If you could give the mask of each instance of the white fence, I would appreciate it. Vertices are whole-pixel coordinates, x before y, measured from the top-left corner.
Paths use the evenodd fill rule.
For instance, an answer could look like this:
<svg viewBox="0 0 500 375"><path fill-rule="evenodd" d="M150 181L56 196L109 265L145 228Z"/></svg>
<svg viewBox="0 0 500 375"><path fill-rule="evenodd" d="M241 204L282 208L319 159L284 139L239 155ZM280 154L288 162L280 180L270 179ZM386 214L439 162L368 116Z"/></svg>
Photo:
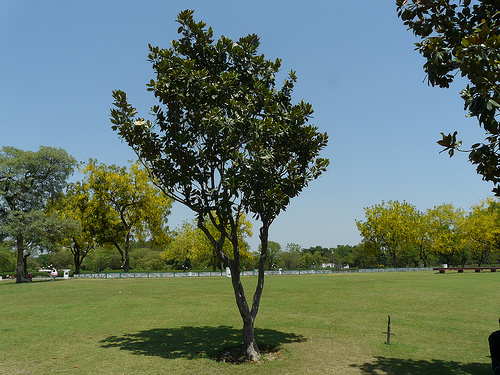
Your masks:
<svg viewBox="0 0 500 375"><path fill-rule="evenodd" d="M227 275L225 271L213 272L201 272L191 271L189 272L142 272L120 273L94 273L74 274L74 278L110 279L123 278L158 278L181 277L226 277ZM265 271L265 275L308 275L312 274L353 273L386 272L397 272L420 271L431 271L432 267L424 267L422 268L396 268L374 269L364 269L344 271L330 270L281 270ZM252 271L244 271L240 274L243 276L254 276L258 274L257 270Z"/></svg>
<svg viewBox="0 0 500 375"><path fill-rule="evenodd" d="M431 267L416 267L414 268L391 268L371 269L360 269L356 272L361 272L359 273L366 272L399 272L420 271L431 271L434 269Z"/></svg>

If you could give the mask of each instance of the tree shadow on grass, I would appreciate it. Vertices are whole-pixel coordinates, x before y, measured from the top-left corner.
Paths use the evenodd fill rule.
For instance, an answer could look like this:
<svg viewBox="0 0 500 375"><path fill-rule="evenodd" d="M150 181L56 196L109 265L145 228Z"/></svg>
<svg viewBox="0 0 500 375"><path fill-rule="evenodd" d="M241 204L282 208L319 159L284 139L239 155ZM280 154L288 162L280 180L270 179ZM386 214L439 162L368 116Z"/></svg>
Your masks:
<svg viewBox="0 0 500 375"><path fill-rule="evenodd" d="M427 360L414 360L408 359L388 358L377 356L373 362L365 363L360 365L354 364L350 367L360 368L362 374L377 375L391 374L392 375L417 375L424 374L435 375L448 374L471 375L488 375L492 374L491 364L479 363L463 363L452 361L445 361L433 359Z"/></svg>
<svg viewBox="0 0 500 375"><path fill-rule="evenodd" d="M128 351L136 355L158 356L171 359L178 358L193 359L202 357L214 358L224 352L242 348L242 330L227 326L212 327L206 326L198 327L184 326L177 328L151 329L121 336L112 336L100 341L103 348L117 348ZM277 350L285 343L300 342L307 341L303 336L269 329L256 329L255 334L259 349L264 353Z"/></svg>

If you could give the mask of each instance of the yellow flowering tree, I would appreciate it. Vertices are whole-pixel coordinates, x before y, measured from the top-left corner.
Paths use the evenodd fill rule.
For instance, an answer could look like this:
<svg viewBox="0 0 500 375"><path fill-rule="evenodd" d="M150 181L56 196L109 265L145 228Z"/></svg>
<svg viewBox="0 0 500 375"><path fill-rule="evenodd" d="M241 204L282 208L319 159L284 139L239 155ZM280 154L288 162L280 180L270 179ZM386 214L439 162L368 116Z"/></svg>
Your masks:
<svg viewBox="0 0 500 375"><path fill-rule="evenodd" d="M492 252L499 250L500 240L500 214L498 202L492 198L488 198L473 206L469 215L463 220L462 229L464 234L463 239L463 246L470 248L471 255L477 262L479 267L483 263Z"/></svg>
<svg viewBox="0 0 500 375"><path fill-rule="evenodd" d="M447 203L432 208L428 210L428 216L430 236L432 239L432 252L448 264L463 263L457 258L462 248L462 238L463 234L460 228L466 213L461 209L457 209L451 204Z"/></svg>
<svg viewBox="0 0 500 375"><path fill-rule="evenodd" d="M130 241L134 239L141 240L149 240L156 245L164 245L168 239L166 223L171 208L172 200L160 191L152 182L147 172L138 164L132 164L129 171L127 168L114 165L109 166L102 164L98 164L95 160L91 160L81 169L85 176L82 185L92 199L91 209L97 228L96 239L99 244L106 244L114 246L119 252L122 258L122 265L125 272L130 270Z"/></svg>
<svg viewBox="0 0 500 375"><path fill-rule="evenodd" d="M56 200L51 202L49 206L49 212L57 215L62 218L64 222L73 223L67 235L61 238L60 244L65 248L69 249L72 254L75 267L75 273L79 275L81 265L86 256L96 247L97 243L96 239L99 232L99 226L95 217L99 204L90 193L86 185L79 182L69 184L64 194L60 195Z"/></svg>
<svg viewBox="0 0 500 375"><path fill-rule="evenodd" d="M373 255L384 254L388 256L391 262L393 267L397 266L399 257L412 246L415 246L415 239L416 235L415 231L418 214L417 208L407 202L391 201L365 208L365 221L355 221L363 239L363 243L366 250Z"/></svg>
<svg viewBox="0 0 500 375"><path fill-rule="evenodd" d="M422 261L424 267L428 267L430 262L430 258L432 254L432 240L430 228L430 220L429 209L425 212L418 212L415 221L415 225L412 229L414 233L415 246L418 250L419 259Z"/></svg>

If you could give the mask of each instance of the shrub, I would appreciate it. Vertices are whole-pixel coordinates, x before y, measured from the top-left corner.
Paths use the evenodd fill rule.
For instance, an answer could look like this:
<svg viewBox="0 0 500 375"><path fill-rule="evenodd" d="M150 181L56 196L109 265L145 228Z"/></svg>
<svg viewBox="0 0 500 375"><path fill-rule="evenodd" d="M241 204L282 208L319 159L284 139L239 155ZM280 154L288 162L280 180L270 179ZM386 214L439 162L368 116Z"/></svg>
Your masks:
<svg viewBox="0 0 500 375"><path fill-rule="evenodd" d="M13 252L6 249L0 249L0 272L4 273L7 272L13 272L15 271L16 261L16 254Z"/></svg>

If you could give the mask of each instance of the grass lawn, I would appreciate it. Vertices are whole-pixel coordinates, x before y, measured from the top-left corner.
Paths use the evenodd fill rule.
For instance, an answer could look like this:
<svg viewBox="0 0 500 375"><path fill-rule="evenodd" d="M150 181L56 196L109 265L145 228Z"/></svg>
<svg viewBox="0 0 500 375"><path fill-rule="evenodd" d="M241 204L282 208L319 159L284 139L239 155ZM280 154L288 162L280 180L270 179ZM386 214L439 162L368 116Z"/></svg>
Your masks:
<svg viewBox="0 0 500 375"><path fill-rule="evenodd" d="M213 353L241 343L241 319L238 314L229 278L190 278L39 281L25 284L16 284L10 281L0 281L0 374L231 374L491 374L487 336L498 328L500 273L468 273L402 272L397 273L285 276L268 276L256 325L259 346L278 347L261 362L237 365L217 362L210 358ZM390 346L385 345L388 313L391 317L393 334ZM247 298L251 298L256 277L245 277Z"/></svg>

